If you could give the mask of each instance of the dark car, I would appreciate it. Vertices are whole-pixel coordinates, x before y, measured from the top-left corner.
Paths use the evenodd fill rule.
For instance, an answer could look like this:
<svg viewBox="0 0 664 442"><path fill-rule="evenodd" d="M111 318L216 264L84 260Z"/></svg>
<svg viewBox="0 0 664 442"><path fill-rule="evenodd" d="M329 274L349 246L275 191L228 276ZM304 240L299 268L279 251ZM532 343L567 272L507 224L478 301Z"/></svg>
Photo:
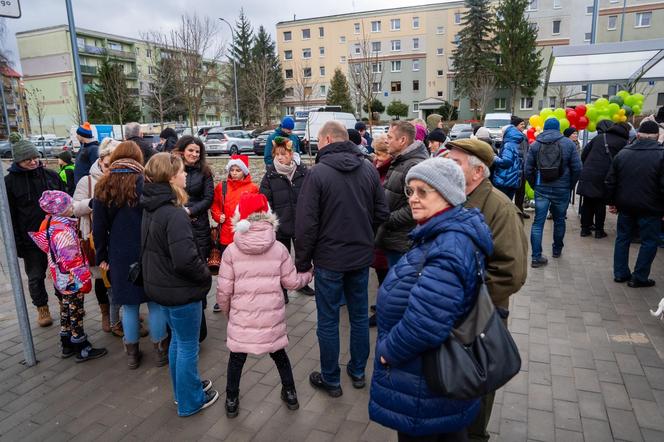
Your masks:
<svg viewBox="0 0 664 442"><path fill-rule="evenodd" d="M264 153L267 139L275 130L269 130L263 132L256 137L253 142L253 146L254 146L253 150L256 155L260 156L264 156Z"/></svg>
<svg viewBox="0 0 664 442"><path fill-rule="evenodd" d="M0 141L0 157L3 158L7 159L12 158L12 154L11 145L9 141Z"/></svg>

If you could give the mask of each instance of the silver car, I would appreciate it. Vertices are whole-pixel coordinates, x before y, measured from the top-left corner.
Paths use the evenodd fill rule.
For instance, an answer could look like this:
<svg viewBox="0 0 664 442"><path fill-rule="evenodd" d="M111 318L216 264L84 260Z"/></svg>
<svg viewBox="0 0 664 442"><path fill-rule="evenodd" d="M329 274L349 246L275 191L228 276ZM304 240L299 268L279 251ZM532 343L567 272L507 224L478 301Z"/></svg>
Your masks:
<svg viewBox="0 0 664 442"><path fill-rule="evenodd" d="M240 130L227 130L225 134L227 138L228 153L232 154L236 154L243 153L241 154L253 153L253 140L247 131Z"/></svg>

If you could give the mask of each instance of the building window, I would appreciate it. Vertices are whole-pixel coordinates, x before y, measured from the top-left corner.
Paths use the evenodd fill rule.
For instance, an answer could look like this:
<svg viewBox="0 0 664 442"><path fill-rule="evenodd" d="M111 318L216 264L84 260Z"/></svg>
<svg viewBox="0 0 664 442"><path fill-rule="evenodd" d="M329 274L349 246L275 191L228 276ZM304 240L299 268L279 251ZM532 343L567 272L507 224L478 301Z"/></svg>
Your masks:
<svg viewBox="0 0 664 442"><path fill-rule="evenodd" d="M420 60L418 59L413 59L412 62L412 70L415 71L419 71L420 69Z"/></svg>
<svg viewBox="0 0 664 442"><path fill-rule="evenodd" d="M320 76L325 76L325 68L324 66L320 66L319 70L320 72Z"/></svg>
<svg viewBox="0 0 664 442"><path fill-rule="evenodd" d="M532 110L533 108L533 97L521 97L520 104L520 109L523 110Z"/></svg>
<svg viewBox="0 0 664 442"><path fill-rule="evenodd" d="M339 38L339 42L341 43L345 43L346 41L346 37L344 36L340 36Z"/></svg>
<svg viewBox="0 0 664 442"><path fill-rule="evenodd" d="M618 90L618 84L608 85L608 95L611 96L616 95L616 94Z"/></svg>
<svg viewBox="0 0 664 442"><path fill-rule="evenodd" d="M380 92L381 90L381 83L379 82L373 82L372 85L372 92Z"/></svg>
<svg viewBox="0 0 664 442"><path fill-rule="evenodd" d="M371 32L380 32L381 30L381 21L372 21L371 24Z"/></svg>
<svg viewBox="0 0 664 442"><path fill-rule="evenodd" d="M420 38L413 38L412 41L412 45L413 49L419 49Z"/></svg>
<svg viewBox="0 0 664 442"><path fill-rule="evenodd" d="M561 20L554 20L553 23L552 30L552 34L555 35L559 35L560 33Z"/></svg>
<svg viewBox="0 0 664 442"><path fill-rule="evenodd" d="M284 51L284 57L286 60L290 60L294 57L293 56L292 50L288 50Z"/></svg>
<svg viewBox="0 0 664 442"><path fill-rule="evenodd" d="M354 23L354 33L356 34L360 34L360 23Z"/></svg>
<svg viewBox="0 0 664 442"><path fill-rule="evenodd" d="M305 96L309 96L312 95L313 91L313 88L310 86L305 86L304 89L304 94Z"/></svg>
<svg viewBox="0 0 664 442"><path fill-rule="evenodd" d="M319 53L320 57L324 57L325 55L325 47L319 47Z"/></svg>
<svg viewBox="0 0 664 442"><path fill-rule="evenodd" d="M311 58L311 48L305 48L303 49L302 50L302 57L303 59L307 59Z"/></svg>
<svg viewBox="0 0 664 442"><path fill-rule="evenodd" d="M552 108L555 108L556 106L556 97L554 96L552 96L548 98L548 106Z"/></svg>
<svg viewBox="0 0 664 442"><path fill-rule="evenodd" d="M326 94L326 87L325 85L321 85L319 89L319 91L320 95L325 96Z"/></svg>
<svg viewBox="0 0 664 442"><path fill-rule="evenodd" d="M391 29L392 31L396 31L401 29L401 26L400 19L391 19L390 21Z"/></svg>
<svg viewBox="0 0 664 442"><path fill-rule="evenodd" d="M412 90L415 91L419 91L419 80L413 80L412 85Z"/></svg>
<svg viewBox="0 0 664 442"><path fill-rule="evenodd" d="M391 92L401 92L401 81L392 81L391 84Z"/></svg>
<svg viewBox="0 0 664 442"><path fill-rule="evenodd" d="M283 33L284 41L291 41L292 39L292 32L290 31L284 31Z"/></svg>
<svg viewBox="0 0 664 442"><path fill-rule="evenodd" d="M340 63L346 63L346 56L341 56L340 59Z"/></svg>
<svg viewBox="0 0 664 442"><path fill-rule="evenodd" d="M438 69L440 70L437 70L437 75L438 77L442 77L444 75L444 71L442 69Z"/></svg>
<svg viewBox="0 0 664 442"><path fill-rule="evenodd" d="M293 70L291 69L286 69L285 72L285 78L288 79L292 79L293 77Z"/></svg>
<svg viewBox="0 0 664 442"><path fill-rule="evenodd" d="M419 102L413 102L413 111L414 113L419 112Z"/></svg>
<svg viewBox="0 0 664 442"><path fill-rule="evenodd" d="M320 27L318 28L319 30L319 37L322 38L325 36L324 27Z"/></svg>
<svg viewBox="0 0 664 442"><path fill-rule="evenodd" d="M635 18L636 18L635 27L649 27L651 22L652 12L639 12L641 13L636 13Z"/></svg>
<svg viewBox="0 0 664 442"><path fill-rule="evenodd" d="M455 34L453 42L458 45L460 42L460 36L457 32L457 34Z"/></svg>
<svg viewBox="0 0 664 442"><path fill-rule="evenodd" d="M377 62L379 63L372 63L372 73L381 73L382 71L382 62Z"/></svg>
<svg viewBox="0 0 664 442"><path fill-rule="evenodd" d="M537 11L538 7L538 0L530 0L526 10L530 12L533 11Z"/></svg>
<svg viewBox="0 0 664 442"><path fill-rule="evenodd" d="M444 26L437 26L436 30L436 34L439 35L445 34L444 33Z"/></svg>
<svg viewBox="0 0 664 442"><path fill-rule="evenodd" d="M419 17L418 16L414 16L412 19L412 28L415 29L419 29L420 25Z"/></svg>
<svg viewBox="0 0 664 442"><path fill-rule="evenodd" d="M394 51L401 51L401 40L392 40L391 43L391 50Z"/></svg>
<svg viewBox="0 0 664 442"><path fill-rule="evenodd" d="M584 41L591 41L592 36L591 32L586 32L588 33L585 33L584 37Z"/></svg>
<svg viewBox="0 0 664 442"><path fill-rule="evenodd" d="M586 85L582 85L581 87L581 91L583 92L587 92L588 88L588 86Z"/></svg>
<svg viewBox="0 0 664 442"><path fill-rule="evenodd" d="M307 67L303 68L303 74L304 78L310 78L312 75L312 71L311 67Z"/></svg>
<svg viewBox="0 0 664 442"><path fill-rule="evenodd" d="M664 106L664 93L658 93L657 98L657 106Z"/></svg>
<svg viewBox="0 0 664 442"><path fill-rule="evenodd" d="M437 48L437 55L440 56L444 55L444 49L442 48Z"/></svg>
<svg viewBox="0 0 664 442"><path fill-rule="evenodd" d="M497 110L505 110L506 108L506 98L495 98L494 103L494 109Z"/></svg>
<svg viewBox="0 0 664 442"><path fill-rule="evenodd" d="M607 30L616 30L617 20L617 16L615 15L611 16L608 16L608 19Z"/></svg>
<svg viewBox="0 0 664 442"><path fill-rule="evenodd" d="M553 0L553 9L560 9L561 7L561 0Z"/></svg>
<svg viewBox="0 0 664 442"><path fill-rule="evenodd" d="M439 97L443 97L443 91L437 91L437 96Z"/></svg>
<svg viewBox="0 0 664 442"><path fill-rule="evenodd" d="M391 72L401 72L401 61L399 60L395 61L391 61Z"/></svg>
<svg viewBox="0 0 664 442"><path fill-rule="evenodd" d="M293 97L294 95L294 89L291 87L285 89L285 96L288 97Z"/></svg>
<svg viewBox="0 0 664 442"><path fill-rule="evenodd" d="M147 49L146 52L146 57L148 58L152 58L152 51L151 49Z"/></svg>
<svg viewBox="0 0 664 442"><path fill-rule="evenodd" d="M353 45L354 50L354 54L359 55L361 54L361 47L359 43L357 43Z"/></svg>
<svg viewBox="0 0 664 442"><path fill-rule="evenodd" d="M310 34L310 29L306 28L308 29L302 29L302 39L305 40L310 39L311 33Z"/></svg>
<svg viewBox="0 0 664 442"><path fill-rule="evenodd" d="M381 42L372 42L372 52L377 53L381 52Z"/></svg>
<svg viewBox="0 0 664 442"><path fill-rule="evenodd" d="M454 12L454 22L456 25L460 25L461 23L461 14L460 12L456 12L455 14Z"/></svg>

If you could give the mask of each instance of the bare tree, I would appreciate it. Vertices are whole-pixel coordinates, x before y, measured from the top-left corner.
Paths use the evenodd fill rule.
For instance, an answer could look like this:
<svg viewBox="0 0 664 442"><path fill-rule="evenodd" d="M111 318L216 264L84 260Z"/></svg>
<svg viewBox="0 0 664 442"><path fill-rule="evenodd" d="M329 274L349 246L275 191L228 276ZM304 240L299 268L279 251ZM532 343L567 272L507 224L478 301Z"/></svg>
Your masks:
<svg viewBox="0 0 664 442"><path fill-rule="evenodd" d="M300 106L304 108L308 107L315 90L318 86L318 81L314 78L311 66L309 62L295 62L293 65L293 90L295 98L298 100Z"/></svg>
<svg viewBox="0 0 664 442"><path fill-rule="evenodd" d="M245 73L248 81L253 87L249 89L250 95L256 103L259 114L259 124L269 125L270 116L269 113L270 105L283 96L283 84L276 83L274 80L274 71L271 66L266 63L258 62L253 62ZM304 78L303 73L301 77L295 76L296 84L294 91L298 97L301 97L304 102L308 101L311 93L306 93L312 88L311 84L311 78Z"/></svg>
<svg viewBox="0 0 664 442"><path fill-rule="evenodd" d="M383 71L383 67L382 62L379 56L379 51L375 51L371 40L365 28L364 21L361 21L361 28L362 33L354 43L353 49L349 55L349 72L350 82L355 91L356 95L360 98L362 105L358 110L358 114L363 106L366 108L370 121L372 120L372 102L376 94L380 93L382 87ZM382 44L378 40L377 44Z"/></svg>
<svg viewBox="0 0 664 442"><path fill-rule="evenodd" d="M42 90L38 87L27 89L27 98L32 111L37 118L40 132L40 136L43 136L43 123L46 113L46 100Z"/></svg>
<svg viewBox="0 0 664 442"><path fill-rule="evenodd" d="M70 96L66 97L62 97L63 102L66 106L66 110L69 115L73 125L79 125L83 123L81 116L80 109L78 105L78 99L76 90L73 86L71 81L69 81L67 87L67 88L73 92Z"/></svg>
<svg viewBox="0 0 664 442"><path fill-rule="evenodd" d="M479 116L485 115L485 111L488 104L495 94L496 88L496 77L492 74L488 72L485 72L478 76L469 88L468 93L471 102L474 106L476 118L478 115L477 111L479 110Z"/></svg>

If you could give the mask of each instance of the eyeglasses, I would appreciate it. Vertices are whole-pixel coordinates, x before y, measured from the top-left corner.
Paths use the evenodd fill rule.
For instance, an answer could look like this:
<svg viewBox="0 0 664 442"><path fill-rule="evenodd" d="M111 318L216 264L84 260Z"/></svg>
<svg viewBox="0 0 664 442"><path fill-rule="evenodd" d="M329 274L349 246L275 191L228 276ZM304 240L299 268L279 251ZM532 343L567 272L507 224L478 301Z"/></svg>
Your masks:
<svg viewBox="0 0 664 442"><path fill-rule="evenodd" d="M426 198L429 193L436 192L436 190L434 189L427 189L419 187L413 188L409 186L405 186L404 191L405 195L409 198L416 194L418 199L422 200Z"/></svg>

